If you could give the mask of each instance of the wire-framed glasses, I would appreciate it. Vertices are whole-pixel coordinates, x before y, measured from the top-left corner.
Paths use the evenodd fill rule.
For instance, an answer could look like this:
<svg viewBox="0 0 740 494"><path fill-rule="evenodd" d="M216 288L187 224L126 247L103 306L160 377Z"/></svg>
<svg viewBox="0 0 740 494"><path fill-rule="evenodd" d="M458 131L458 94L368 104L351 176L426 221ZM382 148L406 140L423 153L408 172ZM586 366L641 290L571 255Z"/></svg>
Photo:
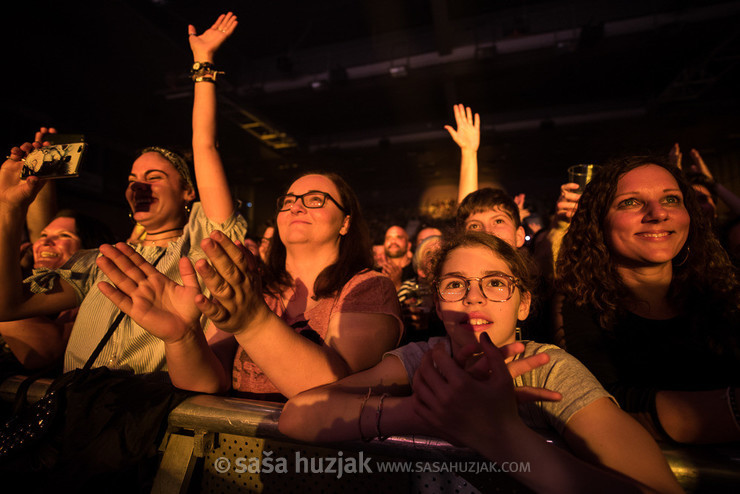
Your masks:
<svg viewBox="0 0 740 494"><path fill-rule="evenodd" d="M456 275L450 275L444 276L435 282L437 293L442 300L448 302L456 302L464 299L470 291L471 281L477 281L481 293L489 300L496 302L504 302L510 299L519 283L519 279L498 271L482 277L464 277Z"/></svg>
<svg viewBox="0 0 740 494"><path fill-rule="evenodd" d="M331 200L342 212L347 213L344 207L339 204L329 193L318 191L310 191L301 195L289 194L279 196L277 200L277 207L279 212L287 211L291 209L294 204L300 199L304 207L310 209L315 209L322 208L325 204L327 199Z"/></svg>

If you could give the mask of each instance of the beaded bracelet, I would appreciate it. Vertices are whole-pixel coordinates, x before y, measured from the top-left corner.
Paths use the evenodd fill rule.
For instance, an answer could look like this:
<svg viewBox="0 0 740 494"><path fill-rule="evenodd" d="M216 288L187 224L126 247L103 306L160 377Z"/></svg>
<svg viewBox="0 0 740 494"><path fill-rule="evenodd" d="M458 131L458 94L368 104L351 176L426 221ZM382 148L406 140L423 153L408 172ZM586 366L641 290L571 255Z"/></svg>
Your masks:
<svg viewBox="0 0 740 494"><path fill-rule="evenodd" d="M194 82L202 82L206 81L211 82L215 82L218 74L224 74L224 71L218 71L212 63L208 62L194 62L190 71L190 76Z"/></svg>
<svg viewBox="0 0 740 494"><path fill-rule="evenodd" d="M362 428L362 414L364 409L367 402L371 396L372 392L372 388L368 388L368 391L363 400L361 404L360 409L358 420L358 426L361 439L365 442L369 442L374 438L366 438L363 433Z"/></svg>
<svg viewBox="0 0 740 494"><path fill-rule="evenodd" d="M386 440L388 436L383 436L380 429L380 424L383 406L383 402L386 397L389 396L387 393L383 393L380 397L380 402L379 400L378 406L376 410L376 428L377 436L378 440L382 441Z"/></svg>
<svg viewBox="0 0 740 494"><path fill-rule="evenodd" d="M192 81L196 83L201 82L207 82L215 84L216 82L214 77L202 76L198 76L200 77L194 77Z"/></svg>
<svg viewBox="0 0 740 494"><path fill-rule="evenodd" d="M740 411L737 405L734 388L731 386L726 389L726 397L733 421L737 429L740 430Z"/></svg>

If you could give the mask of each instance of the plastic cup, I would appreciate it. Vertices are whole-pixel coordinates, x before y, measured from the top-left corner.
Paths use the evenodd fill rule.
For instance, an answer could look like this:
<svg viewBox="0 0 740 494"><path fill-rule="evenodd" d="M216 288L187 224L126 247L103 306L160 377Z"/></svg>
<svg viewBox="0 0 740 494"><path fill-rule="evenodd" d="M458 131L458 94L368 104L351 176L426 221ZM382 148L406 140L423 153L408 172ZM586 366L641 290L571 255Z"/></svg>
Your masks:
<svg viewBox="0 0 740 494"><path fill-rule="evenodd" d="M578 164L568 168L568 176L569 182L578 184L578 189L571 192L582 193L585 187L590 181L594 173L598 168L598 166L593 164Z"/></svg>

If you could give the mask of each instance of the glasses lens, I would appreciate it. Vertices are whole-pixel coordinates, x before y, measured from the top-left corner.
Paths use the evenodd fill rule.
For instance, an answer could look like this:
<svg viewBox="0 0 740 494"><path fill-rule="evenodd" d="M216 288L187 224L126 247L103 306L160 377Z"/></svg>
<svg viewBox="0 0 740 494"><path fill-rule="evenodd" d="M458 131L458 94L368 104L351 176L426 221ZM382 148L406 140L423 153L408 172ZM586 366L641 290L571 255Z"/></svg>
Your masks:
<svg viewBox="0 0 740 494"><path fill-rule="evenodd" d="M323 193L309 193L304 195L302 199L304 204L308 208L320 208L324 205L325 197Z"/></svg>
<svg viewBox="0 0 740 494"><path fill-rule="evenodd" d="M511 291L511 280L501 275L491 275L482 278L481 283L485 297L493 301L506 301L510 297Z"/></svg>
<svg viewBox="0 0 740 494"><path fill-rule="evenodd" d="M439 281L438 288L439 295L443 300L451 302L461 300L467 292L467 282L464 278L458 277L447 277Z"/></svg>
<svg viewBox="0 0 740 494"><path fill-rule="evenodd" d="M278 197L278 209L281 211L285 211L291 208L296 201L296 197L291 195L287 195Z"/></svg>

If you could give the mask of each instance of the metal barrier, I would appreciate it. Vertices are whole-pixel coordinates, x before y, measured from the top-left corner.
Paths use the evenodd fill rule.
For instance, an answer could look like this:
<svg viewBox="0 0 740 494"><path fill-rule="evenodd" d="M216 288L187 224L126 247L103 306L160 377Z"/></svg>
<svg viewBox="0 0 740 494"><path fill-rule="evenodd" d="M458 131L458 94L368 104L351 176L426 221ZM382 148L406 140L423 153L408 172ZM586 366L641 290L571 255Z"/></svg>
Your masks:
<svg viewBox="0 0 740 494"><path fill-rule="evenodd" d="M348 442L320 445L297 442L280 434L277 426L282 404L207 395L198 395L185 400L169 416L168 431L160 447L163 457L151 492L158 493L303 492L391 492L529 492L501 470L525 469L526 465L493 465L469 449L455 447L444 441L423 437L392 437L383 442ZM662 444L662 449L678 481L687 492L731 492L740 489L740 449L739 445L691 447ZM0 384L0 398L10 402L23 378L18 375ZM50 381L41 379L29 388L28 397L32 401L42 397ZM550 436L550 441L562 446Z"/></svg>

